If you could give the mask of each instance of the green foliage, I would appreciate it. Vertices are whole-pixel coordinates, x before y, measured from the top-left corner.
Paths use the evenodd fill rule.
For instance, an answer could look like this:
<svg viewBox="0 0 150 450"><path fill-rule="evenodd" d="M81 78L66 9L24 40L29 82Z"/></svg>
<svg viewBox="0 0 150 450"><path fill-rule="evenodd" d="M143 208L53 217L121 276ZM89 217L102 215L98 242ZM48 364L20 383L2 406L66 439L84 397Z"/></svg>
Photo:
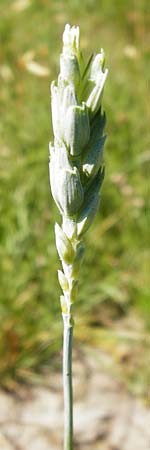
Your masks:
<svg viewBox="0 0 150 450"><path fill-rule="evenodd" d="M0 192L1 196L0 247L0 288L1 294L0 314L1 318L0 355L0 378L4 384L10 386L12 380L31 378L31 373L49 365L50 358L60 349L61 325L59 298L59 288L57 277L58 260L55 247L53 227L58 215L50 194L48 172L48 143L52 138L52 131L49 119L50 102L49 93L50 80L57 78L61 38L65 22L81 26L81 43L87 59L94 49L98 52L102 45L106 50L107 64L110 69L104 99L104 108L107 112L106 172L99 213L87 237L88 242L86 254L81 273L80 297L76 309L76 317L85 316L89 324L95 307L101 316L102 306L109 302L112 313L112 326L121 315L126 316L132 312L143 319L143 328L149 329L150 304L148 300L148 217L147 210L148 196L147 192L148 174L148 135L145 131L148 125L147 72L148 43L147 38L148 24L145 0L134 2L128 0L124 2L79 0L69 1L29 0L28 2L1 0L0 10L1 18L0 32L2 45L2 60L0 68L2 93L1 98L2 111L0 149ZM116 315L114 320L112 304L116 306Z"/></svg>

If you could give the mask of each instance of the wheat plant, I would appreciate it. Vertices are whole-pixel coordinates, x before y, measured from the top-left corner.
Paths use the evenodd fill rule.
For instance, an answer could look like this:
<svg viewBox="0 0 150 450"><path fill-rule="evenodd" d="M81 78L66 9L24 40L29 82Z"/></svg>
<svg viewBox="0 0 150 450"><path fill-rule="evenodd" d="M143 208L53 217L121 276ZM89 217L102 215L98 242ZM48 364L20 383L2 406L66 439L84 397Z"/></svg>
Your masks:
<svg viewBox="0 0 150 450"><path fill-rule="evenodd" d="M52 195L61 215L62 221L61 225L55 224L56 247L62 264L62 270L58 270L58 279L63 293L60 298L64 328L63 339L63 377L64 399L64 450L73 450L73 407L72 384L72 340L74 323L73 318L72 307L77 297L79 273L84 254L85 248L83 241L84 235L93 221L99 206L101 186L104 178L104 162L103 158L105 138L104 129L106 120L105 115L102 111L101 104L104 87L108 71L105 67L105 55L103 49L97 55L92 55L86 65L80 48L79 33L79 27L71 26L67 23L63 35L63 48L60 57L60 72L58 76L58 80L51 83L51 102L54 143L49 145L50 153L50 182Z"/></svg>

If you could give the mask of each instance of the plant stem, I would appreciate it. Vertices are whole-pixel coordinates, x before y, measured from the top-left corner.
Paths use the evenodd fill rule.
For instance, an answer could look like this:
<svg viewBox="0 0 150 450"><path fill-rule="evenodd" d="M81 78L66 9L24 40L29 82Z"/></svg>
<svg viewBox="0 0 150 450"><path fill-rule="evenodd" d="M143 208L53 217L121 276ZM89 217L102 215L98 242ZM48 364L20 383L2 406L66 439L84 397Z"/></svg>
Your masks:
<svg viewBox="0 0 150 450"><path fill-rule="evenodd" d="M73 404L72 381L72 348L73 326L73 322L70 314L63 314L64 331L63 338L63 378L64 400L64 450L73 450Z"/></svg>

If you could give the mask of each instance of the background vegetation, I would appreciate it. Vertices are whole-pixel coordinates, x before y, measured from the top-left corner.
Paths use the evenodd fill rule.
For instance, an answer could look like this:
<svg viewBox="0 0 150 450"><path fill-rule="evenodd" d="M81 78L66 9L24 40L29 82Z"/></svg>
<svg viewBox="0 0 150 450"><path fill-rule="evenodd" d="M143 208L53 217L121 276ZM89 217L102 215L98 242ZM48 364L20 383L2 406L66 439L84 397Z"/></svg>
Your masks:
<svg viewBox="0 0 150 450"><path fill-rule="evenodd" d="M65 23L78 24L81 29L81 41L85 57L104 46L109 72L104 98L104 107L107 113L106 173L100 210L92 228L88 233L86 258L82 269L79 300L75 308L76 321L75 340L98 346L106 352L110 367L113 361L117 370L136 394L145 395L147 390L150 314L150 304L148 298L148 220L147 215L148 189L147 185L149 152L148 145L148 70L148 5L146 1L78 0L1 0L0 6L1 62L0 68L1 84L1 105L2 111L0 146L0 192L1 196L0 231L0 286L1 296L0 313L1 317L0 334L0 369L1 383L9 388L13 388L17 380L33 380L37 374L56 363L55 356L60 354L62 328L59 301L59 288L57 280L58 259L55 248L53 226L58 215L50 194L48 174L48 142L52 137L49 90L50 81L57 76L61 46L61 38Z"/></svg>

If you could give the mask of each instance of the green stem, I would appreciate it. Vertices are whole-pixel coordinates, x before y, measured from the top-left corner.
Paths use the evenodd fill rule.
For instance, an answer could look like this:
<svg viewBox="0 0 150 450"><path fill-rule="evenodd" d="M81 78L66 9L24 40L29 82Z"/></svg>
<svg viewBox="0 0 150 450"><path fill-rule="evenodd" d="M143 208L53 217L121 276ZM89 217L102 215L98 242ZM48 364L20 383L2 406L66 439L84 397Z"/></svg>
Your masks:
<svg viewBox="0 0 150 450"><path fill-rule="evenodd" d="M71 317L71 314L63 314L64 329L63 342L63 378L64 400L64 450L73 450L73 404L72 383L72 345L73 329L73 325Z"/></svg>

